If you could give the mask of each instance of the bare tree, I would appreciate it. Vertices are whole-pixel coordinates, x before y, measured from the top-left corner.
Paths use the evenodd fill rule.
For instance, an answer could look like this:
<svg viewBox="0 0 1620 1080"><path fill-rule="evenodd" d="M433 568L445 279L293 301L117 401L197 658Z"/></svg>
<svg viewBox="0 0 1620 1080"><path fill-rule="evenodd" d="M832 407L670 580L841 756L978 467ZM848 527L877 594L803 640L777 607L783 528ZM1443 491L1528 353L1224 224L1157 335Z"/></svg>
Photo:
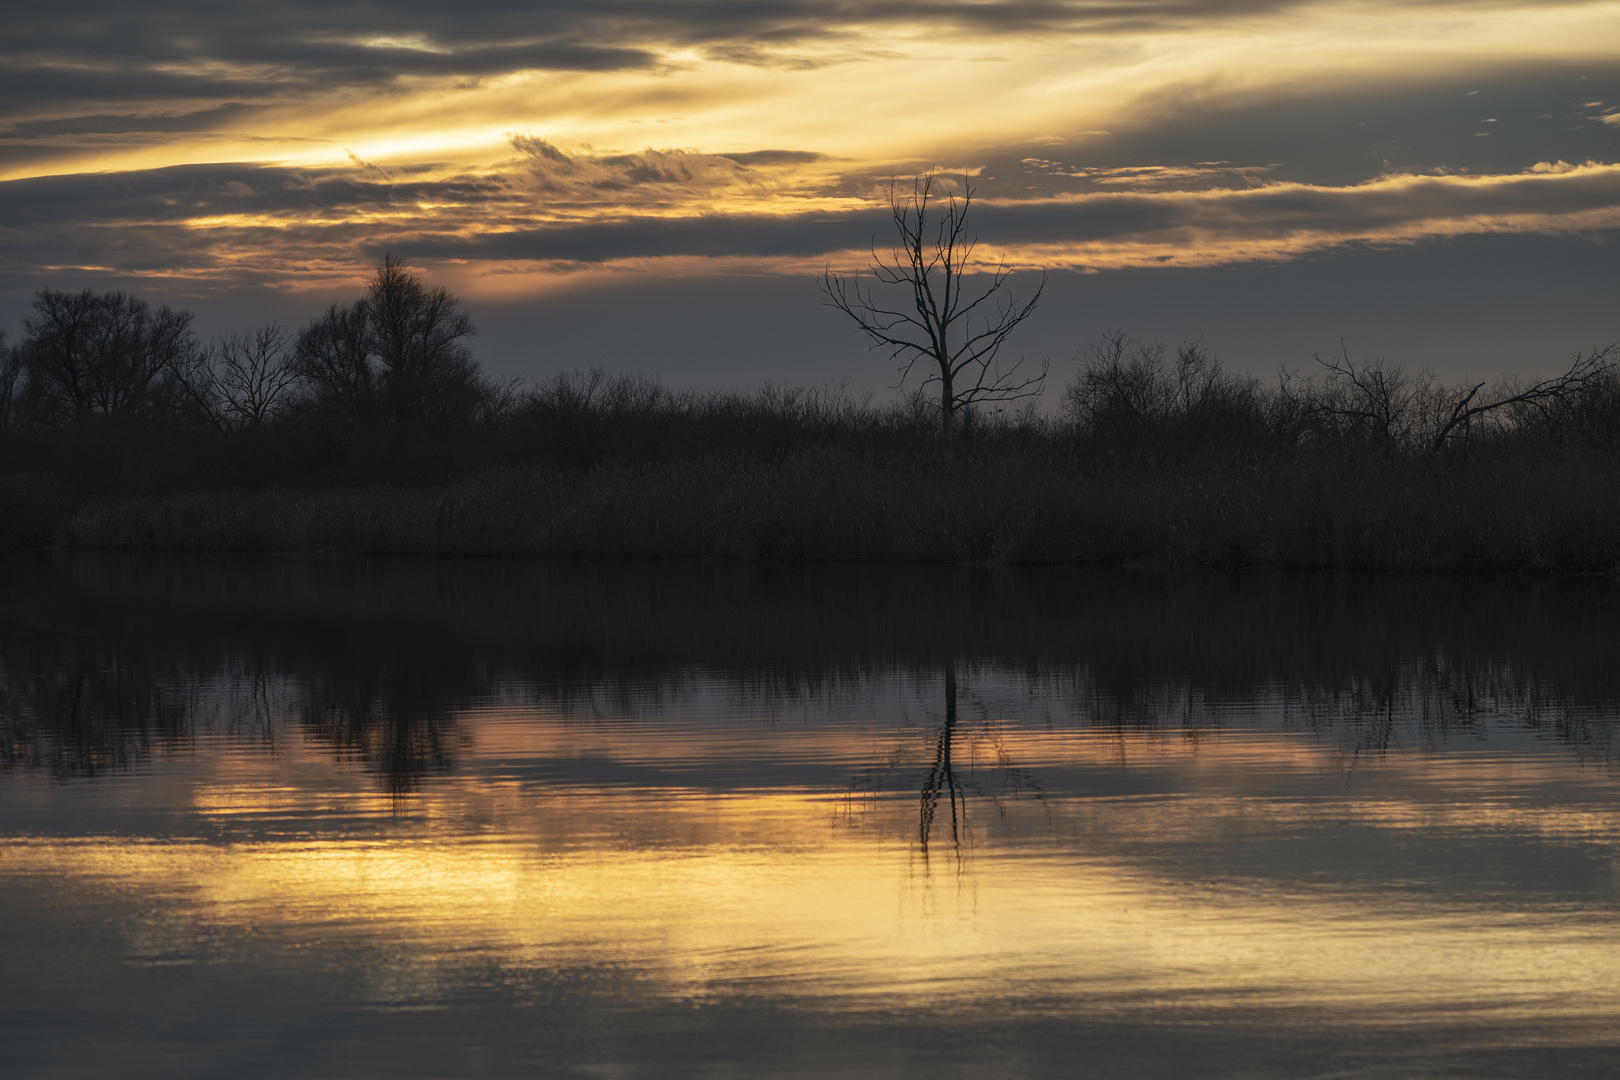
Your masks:
<svg viewBox="0 0 1620 1080"><path fill-rule="evenodd" d="M252 331L221 334L208 348L175 365L172 374L182 405L217 428L264 425L284 404L301 377L293 361L290 330L272 321Z"/></svg>
<svg viewBox="0 0 1620 1080"><path fill-rule="evenodd" d="M475 334L474 325L458 299L441 286L427 287L406 269L401 260L389 253L377 269L364 302L374 352L383 370L382 390L388 407L398 420L422 419L451 405L450 398L467 398L478 383L477 367L462 339Z"/></svg>
<svg viewBox="0 0 1620 1080"><path fill-rule="evenodd" d="M1478 426L1512 424L1527 414L1548 415L1549 410L1612 377L1620 363L1620 344L1576 354L1565 372L1527 385L1509 377L1490 387L1484 382L1458 387L1443 386L1430 371L1411 373L1381 360L1353 361L1346 350L1328 360L1316 359L1325 372L1322 386L1312 389L1309 404L1314 413L1341 426L1342 433L1369 435L1389 453L1402 448L1437 453L1451 442L1468 443Z"/></svg>
<svg viewBox="0 0 1620 1080"><path fill-rule="evenodd" d="M290 330L283 325L272 322L246 333L224 335L214 344L215 376L219 398L225 408L242 422L251 425L259 425L269 419L284 402L298 379L298 372L292 361Z"/></svg>
<svg viewBox="0 0 1620 1080"><path fill-rule="evenodd" d="M353 421L369 418L375 410L380 376L373 362L367 330L367 317L363 302L351 305L335 303L308 324L300 334L296 345L296 365L300 377L312 392L317 403Z"/></svg>
<svg viewBox="0 0 1620 1080"><path fill-rule="evenodd" d="M952 448L958 411L968 415L976 402L1015 400L1039 395L1048 369L1044 362L1038 374L1021 375L1021 360L1005 367L998 360L999 351L1014 329L1032 314L1045 287L1045 274L1031 299L1020 304L1004 290L1010 274L1002 260L990 274L988 285L972 294L965 290L977 237L968 232L967 219L974 194L965 177L961 194L947 194L942 209L934 190L936 175L931 171L914 177L908 195L891 179L888 202L900 245L881 257L873 247L870 272L880 285L896 287L902 294L891 303L857 278L846 278L825 269L819 284L830 305L852 318L874 348L887 348L899 365L902 385L919 360L930 370L924 385L939 383L942 440L948 452Z"/></svg>
<svg viewBox="0 0 1620 1080"><path fill-rule="evenodd" d="M10 434L18 425L20 400L26 392L27 385L24 376L23 358L20 349L8 345L6 332L0 329L0 436Z"/></svg>
<svg viewBox="0 0 1620 1080"><path fill-rule="evenodd" d="M1419 413L1420 398L1431 388L1433 377L1424 371L1415 377L1397 365L1387 365L1381 357L1359 363L1350 358L1348 349L1341 346L1340 354L1330 359L1314 358L1324 371L1324 381L1320 387L1310 387L1313 412L1332 420L1340 429L1340 434L1367 436L1387 453L1421 440Z"/></svg>
<svg viewBox="0 0 1620 1080"><path fill-rule="evenodd" d="M365 297L351 305L335 304L306 327L296 343L296 365L302 379L310 386L319 402L336 407L354 419L377 418L403 426L469 415L475 410L483 386L476 362L462 340L476 332L460 301L442 287L426 287L395 255L387 254L376 269Z"/></svg>
<svg viewBox="0 0 1620 1080"><path fill-rule="evenodd" d="M66 292L39 290L33 304L34 314L24 320L23 362L47 420L59 422L93 415L120 418L146 413L155 406L160 377L197 349L190 328L192 313L163 307L154 311L148 304L123 293Z"/></svg>
<svg viewBox="0 0 1620 1080"><path fill-rule="evenodd" d="M1088 342L1080 357L1080 371L1064 392L1064 411L1086 430L1142 426L1163 421L1172 410L1178 386L1168 379L1164 370L1164 343L1157 341L1132 340L1121 330L1100 334Z"/></svg>
<svg viewBox="0 0 1620 1080"><path fill-rule="evenodd" d="M1554 404L1577 395L1612 375L1620 362L1620 345L1612 344L1603 348L1595 348L1586 354L1576 353L1569 368L1561 374L1526 386L1508 380L1481 398L1484 383L1452 391L1437 412L1431 449L1439 451L1450 439L1459 439L1466 443L1475 424L1502 409L1505 415L1515 412L1536 412L1545 416Z"/></svg>

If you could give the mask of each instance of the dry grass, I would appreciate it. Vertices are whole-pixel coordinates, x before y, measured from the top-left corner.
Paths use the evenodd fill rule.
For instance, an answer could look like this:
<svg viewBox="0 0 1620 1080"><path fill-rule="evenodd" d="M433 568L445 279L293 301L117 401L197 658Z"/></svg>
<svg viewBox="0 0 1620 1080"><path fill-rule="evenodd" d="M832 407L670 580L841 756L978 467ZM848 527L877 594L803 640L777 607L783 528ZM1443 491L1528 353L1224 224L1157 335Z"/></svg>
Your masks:
<svg viewBox="0 0 1620 1080"><path fill-rule="evenodd" d="M1620 566L1620 462L1568 452L1502 456L1499 460L1403 462L1332 455L1253 461L1099 465L1055 454L993 453L955 462L924 455L879 455L817 448L769 460L727 457L571 470L503 466L439 487L200 493L83 504L57 536L72 547L356 553L508 554L553 556L1084 564L1150 561L1171 565L1310 567L1356 570L1464 570L1608 571Z"/></svg>

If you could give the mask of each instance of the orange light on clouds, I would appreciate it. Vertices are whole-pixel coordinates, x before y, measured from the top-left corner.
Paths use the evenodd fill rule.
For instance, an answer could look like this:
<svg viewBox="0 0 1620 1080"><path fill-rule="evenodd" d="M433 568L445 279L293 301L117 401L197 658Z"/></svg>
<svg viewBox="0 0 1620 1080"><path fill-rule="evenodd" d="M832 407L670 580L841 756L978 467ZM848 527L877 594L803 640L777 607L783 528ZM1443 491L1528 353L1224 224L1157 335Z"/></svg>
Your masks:
<svg viewBox="0 0 1620 1080"><path fill-rule="evenodd" d="M423 262L488 266L462 275L500 294L585 272L659 272L696 261L782 274L850 264L861 243L832 231L792 243L750 241L748 219L798 218L814 233L816 215L882 214L886 178L932 166L977 175L986 202L1057 211L1087 200L1102 213L1108 190L1142 193L1183 220L1155 231L1085 229L1056 215L1038 239L986 230L985 243L1016 265L1086 269L1282 260L1345 243L1395 244L1474 233L1614 229L1620 180L1607 163L1547 176L1545 207L1468 207L1468 193L1513 187L1534 159L1471 177L1291 179L1275 172L1301 162L1234 160L1221 178L1186 161L1137 159L1106 174L1087 162L1107 143L1181 125L1205 111L1338 97L1535 64L1620 61L1620 3L1415 5L1370 2L1283 4L1243 13L1145 7L1140 18L1069 3L1029 12L980 4L934 10L920 18L888 11L795 16L739 37L624 19L585 24L575 45L631 51L621 60L524 61L522 49L549 47L546 35L470 45L430 26L304 35L300 48L344 50L386 71L321 91L322 67L303 82L272 65L203 56L153 72L261 82L264 96L198 100L191 131L176 103L130 95L102 105L36 106L5 136L0 180L22 181L175 170L166 198L129 207L119 224L188 231L188 261L153 255L139 272L160 278L236 274L247 251L262 283L300 288L303 267L348 262L359 272L379 245L420 252ZM1257 195L1326 192L1351 200L1400 202L1372 220L1306 217L1289 227L1244 212ZM623 227L614 240L581 238L568 255L490 245L490 239L565 223ZM677 251L635 237L667 218L725 218L733 228ZM225 168L258 167L279 194L233 172L231 182L252 190L239 213L221 205L229 186L205 178ZM62 248L52 228L75 229L73 247L95 249L104 234L45 218L38 244ZM1062 166L1009 178L1007 162L1041 157L1040 147L1062 147ZM1601 205L1566 206L1561 191L1602 185ZM128 121L74 131L73 108ZM538 141L566 156L566 165L522 149ZM1459 196L1457 208L1431 205L1436 190ZM1588 119L1606 125L1600 102ZM441 73L461 63L474 74Z"/></svg>

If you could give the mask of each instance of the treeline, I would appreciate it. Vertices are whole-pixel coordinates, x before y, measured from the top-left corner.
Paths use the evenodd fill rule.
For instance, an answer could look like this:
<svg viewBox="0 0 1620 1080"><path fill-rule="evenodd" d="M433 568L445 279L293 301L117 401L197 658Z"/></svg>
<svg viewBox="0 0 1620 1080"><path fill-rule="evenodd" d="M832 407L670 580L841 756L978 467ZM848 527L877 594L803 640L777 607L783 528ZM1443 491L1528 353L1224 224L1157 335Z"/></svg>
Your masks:
<svg viewBox="0 0 1620 1080"><path fill-rule="evenodd" d="M296 332L276 324L200 342L189 315L119 294L39 292L18 342L0 351L0 539L7 543L291 550L466 552L752 558L1158 562L1363 567L1612 569L1620 565L1620 346L1581 352L1554 378L1459 385L1343 354L1270 382L1227 370L1199 343L1174 349L1112 333L1091 341L1054 409L965 410L949 455L940 448L938 411L921 392L899 402L774 387L743 393L675 391L650 380L585 371L530 384L489 378L469 351L473 325L459 301L386 258L360 300L334 305Z"/></svg>
<svg viewBox="0 0 1620 1080"><path fill-rule="evenodd" d="M576 469L610 461L648 461L725 452L771 452L855 438L893 449L913 442L918 418L835 393L769 388L746 394L679 392L642 378L608 376L599 371L565 374L536 386L492 379L482 372L467 344L475 329L460 302L442 288L428 287L390 256L379 266L365 296L351 304L335 304L296 333L278 323L199 342L190 312L154 307L123 293L39 291L19 344L0 347L0 441L9 478L29 473L80 494L153 494L199 488L433 483L498 463L529 462Z"/></svg>

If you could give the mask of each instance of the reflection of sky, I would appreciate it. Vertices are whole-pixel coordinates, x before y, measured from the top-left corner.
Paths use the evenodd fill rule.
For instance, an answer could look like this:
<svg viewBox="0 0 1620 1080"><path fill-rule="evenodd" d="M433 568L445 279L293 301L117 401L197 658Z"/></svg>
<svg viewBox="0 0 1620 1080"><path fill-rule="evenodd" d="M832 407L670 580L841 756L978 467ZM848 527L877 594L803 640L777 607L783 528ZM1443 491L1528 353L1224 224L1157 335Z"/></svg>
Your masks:
<svg viewBox="0 0 1620 1080"><path fill-rule="evenodd" d="M985 250L1019 266L1118 274L1128 268L1246 269L1341 251L1525 234L1583 246L1620 226L1620 89L1614 4L1290 3L1286 0L878 4L777 0L757 4L552 2L526 6L282 2L242 12L204 5L82 6L69 26L45 8L10 17L0 65L0 280L11 305L36 285L123 282L174 298L294 290L289 314L353 287L369 261L390 246L476 300L498 306L572 287L722 274L768 276L856 264L883 222L882 179L933 164L977 175ZM1461 330L1456 355L1504 331L1599 333L1598 324L1519 326L1530 314ZM1070 344L1113 321L1106 311L1049 313ZM1360 323L1319 328L1321 349L1345 331L1375 334L1377 311ZM641 364L652 339L631 334L620 343L621 364ZM694 377L717 377L709 362L695 354L675 360ZM1527 364L1546 363L1579 341L1550 340ZM1492 255L1505 275L1523 256L1510 246ZM1262 296L1249 298L1254 318L1277 312ZM803 325L821 325L807 287ZM1234 330L1219 344L1254 344Z"/></svg>
<svg viewBox="0 0 1620 1080"><path fill-rule="evenodd" d="M88 1016L111 994L150 983L178 1016L134 1038L156 1046L174 1024L202 1024L177 1060L220 1062L267 1037L262 1025L311 1024L275 992L254 1001L251 1033L234 1026L227 1003L253 985L318 988L310 1003L349 1040L369 1040L395 1011L507 1015L510 1041L567 1029L605 1060L657 1009L751 1009L744 1024L837 1025L882 1015L890 1039L921 1023L950 1019L978 1030L1048 1020L1128 1032L1211 1022L1263 1055L1294 1039L1318 1058L1336 1040L1441 1059L1458 1037L1466 1045L1603 1046L1616 1007L1614 776L1549 741L1473 738L1430 751L1408 742L1358 757L1334 736L1278 729L1277 699L1206 709L1170 687L1142 706L1156 731L1030 715L1021 681L986 669L965 683L954 757L969 796L963 845L918 848L915 773L927 765L940 717L940 695L901 675L766 710L700 681L626 714L583 699L566 708L484 705L459 714L465 752L456 769L401 801L379 791L371 776L313 741L214 738L127 775L62 785L14 771L3 777L7 964L51 947L52 980ZM19 993L34 980L9 978L0 1014L18 1016ZM289 1054L327 1045L331 1029L313 1025ZM1150 1039L1136 1061L1167 1067L1169 1048ZM1072 1028L1044 1035L1089 1061ZM12 1032L5 1051L27 1062L32 1040ZM797 1067L831 1060L821 1045L794 1059ZM1012 770L1034 781L1011 788L999 781Z"/></svg>

